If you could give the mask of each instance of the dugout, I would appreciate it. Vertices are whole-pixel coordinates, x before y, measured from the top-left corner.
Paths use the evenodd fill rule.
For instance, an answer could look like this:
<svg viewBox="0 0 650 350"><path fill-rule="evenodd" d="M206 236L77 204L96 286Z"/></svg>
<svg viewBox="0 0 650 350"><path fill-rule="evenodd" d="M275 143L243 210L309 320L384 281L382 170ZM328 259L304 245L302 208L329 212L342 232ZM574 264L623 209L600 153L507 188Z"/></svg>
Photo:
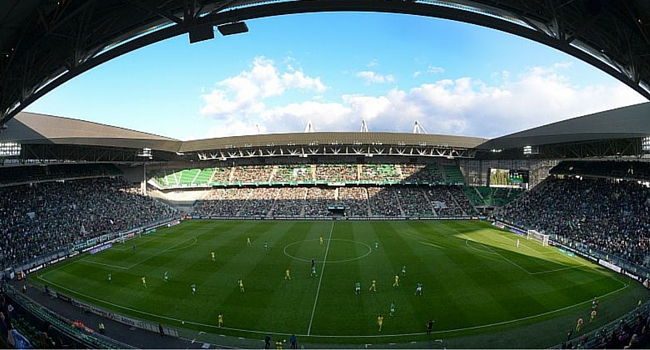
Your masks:
<svg viewBox="0 0 650 350"><path fill-rule="evenodd" d="M338 217L342 217L346 215L345 213L345 209L346 209L344 205L329 205L327 206L328 214L329 216Z"/></svg>

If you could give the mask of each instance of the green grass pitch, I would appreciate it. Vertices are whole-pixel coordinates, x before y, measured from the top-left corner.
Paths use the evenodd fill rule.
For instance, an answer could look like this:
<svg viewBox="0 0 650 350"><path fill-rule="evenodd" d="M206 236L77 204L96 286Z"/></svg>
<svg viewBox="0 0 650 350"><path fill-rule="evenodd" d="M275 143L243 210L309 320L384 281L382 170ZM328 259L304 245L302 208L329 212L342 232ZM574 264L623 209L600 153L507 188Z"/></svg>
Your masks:
<svg viewBox="0 0 650 350"><path fill-rule="evenodd" d="M434 320L434 336L448 336L488 331L493 327L515 327L548 319L579 309L588 309L594 296L606 297L626 292L628 284L625 278L584 260L562 254L557 249L493 228L488 222L466 221L212 221L195 220L159 230L94 255L85 254L42 271L29 278L74 298L125 314L177 327L193 328L207 332L258 338L264 333L293 334L320 341L341 343L394 341L425 338L427 320ZM383 329L378 331L377 317L380 313L384 315ZM224 327L217 327L218 313L224 314ZM377 292L369 291L372 279L377 280ZM418 281L424 286L422 295L415 294ZM355 282L361 282L361 295L355 295ZM316 277L311 274L311 258L316 262ZM237 280L242 278L245 291L241 293ZM390 302L396 305L394 316L390 316ZM399 287L393 286L395 275L399 275ZM196 294L192 295L191 284L196 284ZM289 268L292 280L284 279ZM406 275L401 274L402 266L406 266ZM145 276L146 289L140 280ZM168 271L169 281L163 279Z"/></svg>

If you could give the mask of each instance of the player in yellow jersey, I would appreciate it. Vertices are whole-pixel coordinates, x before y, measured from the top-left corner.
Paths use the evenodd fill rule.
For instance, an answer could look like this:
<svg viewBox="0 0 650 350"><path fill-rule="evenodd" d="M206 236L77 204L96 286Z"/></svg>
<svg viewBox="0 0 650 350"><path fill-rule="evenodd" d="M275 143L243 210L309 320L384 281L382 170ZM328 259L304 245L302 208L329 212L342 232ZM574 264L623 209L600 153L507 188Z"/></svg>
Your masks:
<svg viewBox="0 0 650 350"><path fill-rule="evenodd" d="M222 327L223 325L223 314L221 313L219 313L218 318L218 327Z"/></svg>
<svg viewBox="0 0 650 350"><path fill-rule="evenodd" d="M371 283L371 285L369 289L369 291L374 291L374 292L378 291L376 289L376 279L373 279Z"/></svg>
<svg viewBox="0 0 650 350"><path fill-rule="evenodd" d="M319 239L319 244L322 245L324 244L324 241L322 236L320 236Z"/></svg>
<svg viewBox="0 0 650 350"><path fill-rule="evenodd" d="M582 318L579 318L577 321L576 328L576 332L580 332L580 330L584 322Z"/></svg>
<svg viewBox="0 0 650 350"><path fill-rule="evenodd" d="M395 275L393 287L399 287L399 276L397 275Z"/></svg>
<svg viewBox="0 0 650 350"><path fill-rule="evenodd" d="M141 279L142 283L142 284L146 289L147 287L146 282L146 278L144 275Z"/></svg>
<svg viewBox="0 0 650 350"><path fill-rule="evenodd" d="M384 318L382 314L378 314L380 315L377 317L378 331L381 331L382 329L383 324L383 320Z"/></svg>
<svg viewBox="0 0 650 350"><path fill-rule="evenodd" d="M211 257L212 261L215 261L215 256L216 256L214 251L213 251L209 254L211 254Z"/></svg>
<svg viewBox="0 0 650 350"><path fill-rule="evenodd" d="M239 288L241 293L244 293L245 290L244 289L243 279L240 278L238 281Z"/></svg>
<svg viewBox="0 0 650 350"><path fill-rule="evenodd" d="M288 268L285 272L285 280L291 280L290 270Z"/></svg>
<svg viewBox="0 0 650 350"><path fill-rule="evenodd" d="M251 244L250 237L248 237L247 240L247 246L250 246Z"/></svg>

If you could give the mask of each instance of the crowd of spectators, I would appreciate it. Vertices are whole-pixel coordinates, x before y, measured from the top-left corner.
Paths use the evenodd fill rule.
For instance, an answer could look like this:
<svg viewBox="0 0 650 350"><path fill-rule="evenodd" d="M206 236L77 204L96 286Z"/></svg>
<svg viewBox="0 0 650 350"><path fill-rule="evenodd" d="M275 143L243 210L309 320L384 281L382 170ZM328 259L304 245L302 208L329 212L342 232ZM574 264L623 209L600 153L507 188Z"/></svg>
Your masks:
<svg viewBox="0 0 650 350"><path fill-rule="evenodd" d="M365 187L343 187L338 189L339 195L340 203L346 207L347 215L352 216L368 216L369 211L368 202L368 193Z"/></svg>
<svg viewBox="0 0 650 350"><path fill-rule="evenodd" d="M6 244L0 245L0 265L9 266L53 253L102 234L124 231L175 216L175 210L164 204L139 194L139 188L134 188L119 176L114 178L101 178L66 181L44 182L25 185L0 188L0 232Z"/></svg>
<svg viewBox="0 0 650 350"><path fill-rule="evenodd" d="M358 181L358 166L355 164L324 164L316 166L316 179L331 182L335 182Z"/></svg>
<svg viewBox="0 0 650 350"><path fill-rule="evenodd" d="M401 165L401 170L404 181L413 182L419 182L440 183L444 182L444 178L440 169L437 164L430 164L426 165L418 164L412 164L408 165Z"/></svg>
<svg viewBox="0 0 650 350"><path fill-rule="evenodd" d="M305 201L307 189L300 187L280 187L282 188L277 188L275 200L273 207L273 216L301 216L303 209L305 206L306 201Z"/></svg>
<svg viewBox="0 0 650 350"><path fill-rule="evenodd" d="M271 175L273 173L274 167L270 166L236 166L233 170L233 174L231 180L237 183L257 183L262 182L266 183L270 181Z"/></svg>
<svg viewBox="0 0 650 350"><path fill-rule="evenodd" d="M294 165L279 165L274 173L271 181L276 182L285 182L308 181L313 181L313 173L310 165L292 166Z"/></svg>
<svg viewBox="0 0 650 350"><path fill-rule="evenodd" d="M307 164L285 165L260 165L221 167L209 168L213 172L208 183L224 185L280 183L295 182L315 182L374 183L378 185L403 181L410 182L433 183L443 183L445 179L440 164L431 164ZM162 179L171 176L164 171L159 170L150 172ZM178 178L171 181L159 180L160 185L164 187L171 183L178 184Z"/></svg>
<svg viewBox="0 0 650 350"><path fill-rule="evenodd" d="M401 216L401 212L399 202L394 188L390 187L370 187L368 190L369 202L372 216L394 217Z"/></svg>
<svg viewBox="0 0 650 350"><path fill-rule="evenodd" d="M336 189L332 188L309 187L307 191L304 213L305 216L327 216L329 213L327 206L336 204Z"/></svg>
<svg viewBox="0 0 650 350"><path fill-rule="evenodd" d="M551 235L552 238L580 249L589 249L601 251L612 257L617 257L636 265L648 268L650 249L650 189L637 182L617 181L609 179L549 178L542 184L495 212L495 217L509 221L523 228L534 229Z"/></svg>
<svg viewBox="0 0 650 350"><path fill-rule="evenodd" d="M218 167L214 168L213 173L209 182L214 183L229 183L231 182L231 178L232 168L228 167Z"/></svg>
<svg viewBox="0 0 650 350"><path fill-rule="evenodd" d="M228 217L267 216L312 217L327 216L331 214L327 207L332 205L345 206L345 216L361 217L444 216L465 216L474 214L476 211L461 188L457 186L414 187L402 186L388 186L366 187L359 186L323 187L288 186L290 187L254 187L218 188L212 189L206 197L195 206L195 213L199 215Z"/></svg>
<svg viewBox="0 0 650 350"><path fill-rule="evenodd" d="M363 164L361 170L359 180L364 181L373 181L377 182L386 181L392 182L401 180L400 172L397 165L391 164Z"/></svg>
<svg viewBox="0 0 650 350"><path fill-rule="evenodd" d="M424 214L425 215L431 215L433 212L432 207L427 200L425 195L422 189L418 187L405 187L398 190L398 193L403 211L406 216L412 216Z"/></svg>

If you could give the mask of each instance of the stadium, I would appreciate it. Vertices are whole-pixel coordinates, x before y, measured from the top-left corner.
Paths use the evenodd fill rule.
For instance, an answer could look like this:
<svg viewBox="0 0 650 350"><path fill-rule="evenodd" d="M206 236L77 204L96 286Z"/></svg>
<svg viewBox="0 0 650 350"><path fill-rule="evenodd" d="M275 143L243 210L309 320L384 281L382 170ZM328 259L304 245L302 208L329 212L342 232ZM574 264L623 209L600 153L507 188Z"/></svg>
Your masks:
<svg viewBox="0 0 650 350"><path fill-rule="evenodd" d="M458 20L504 31L562 50L615 77L646 98L650 97L649 33L650 8L644 1L571 1L555 7L546 2L492 1L407 2L381 1L258 2L174 1L20 1L0 3L0 75L2 82L0 97L0 227L6 242L0 249L2 268L2 343L14 348L284 348L601 348L646 347L648 343L650 256L650 102L582 116L490 139L427 133L416 120L413 133L373 132L363 121L360 132L314 132L310 123L303 132L222 137L187 141L87 121L23 111L25 107L72 78L120 55L186 32L191 43L211 39L215 27L223 36L247 31L245 20L285 14L325 11L366 11L400 13ZM89 35L91 24L101 28Z"/></svg>

